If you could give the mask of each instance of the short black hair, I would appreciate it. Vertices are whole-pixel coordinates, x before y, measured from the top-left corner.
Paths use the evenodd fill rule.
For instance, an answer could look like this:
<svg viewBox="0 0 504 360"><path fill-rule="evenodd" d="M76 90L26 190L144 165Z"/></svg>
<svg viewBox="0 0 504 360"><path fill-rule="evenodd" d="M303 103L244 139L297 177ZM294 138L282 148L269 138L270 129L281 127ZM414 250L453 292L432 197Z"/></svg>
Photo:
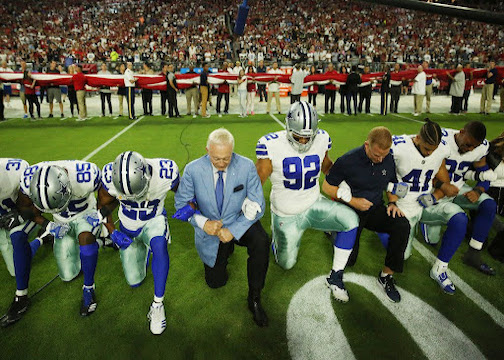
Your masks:
<svg viewBox="0 0 504 360"><path fill-rule="evenodd" d="M442 136L442 132L440 127L437 123L432 121L428 118L424 118L425 123L422 127L419 134L423 141L430 145L438 145L441 141Z"/></svg>
<svg viewBox="0 0 504 360"><path fill-rule="evenodd" d="M470 135L477 141L480 143L484 141L486 137L486 127L482 122L478 121L471 121L464 126L464 130Z"/></svg>

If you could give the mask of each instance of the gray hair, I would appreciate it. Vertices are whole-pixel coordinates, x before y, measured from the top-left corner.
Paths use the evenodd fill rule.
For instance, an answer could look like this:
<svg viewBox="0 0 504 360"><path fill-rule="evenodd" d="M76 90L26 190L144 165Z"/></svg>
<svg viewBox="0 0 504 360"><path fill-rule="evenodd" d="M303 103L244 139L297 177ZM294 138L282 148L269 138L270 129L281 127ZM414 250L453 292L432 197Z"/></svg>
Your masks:
<svg viewBox="0 0 504 360"><path fill-rule="evenodd" d="M233 135L226 129L224 128L220 128L211 132L208 137L207 144L207 148L209 148L211 144L218 145L231 145L234 149L234 139Z"/></svg>

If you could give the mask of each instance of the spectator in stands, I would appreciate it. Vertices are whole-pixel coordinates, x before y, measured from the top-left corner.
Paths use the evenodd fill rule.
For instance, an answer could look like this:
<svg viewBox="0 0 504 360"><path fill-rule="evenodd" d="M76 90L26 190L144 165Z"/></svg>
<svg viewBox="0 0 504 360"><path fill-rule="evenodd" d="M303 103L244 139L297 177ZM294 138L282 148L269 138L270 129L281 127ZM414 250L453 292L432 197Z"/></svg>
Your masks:
<svg viewBox="0 0 504 360"><path fill-rule="evenodd" d="M487 76L485 80L485 85L483 86L480 104L480 114L484 114L488 115L490 113L491 109L493 93L497 78L497 69L495 69L495 62L491 60L488 67Z"/></svg>
<svg viewBox="0 0 504 360"><path fill-rule="evenodd" d="M60 112L61 118L64 118L63 107L61 96L61 90L59 85L54 85L52 84L47 87L47 94L49 106L49 118L53 118L53 103L55 99L58 103L60 108ZM56 61L51 61L50 67L47 71L48 74L60 74L60 72L57 68L57 64Z"/></svg>
<svg viewBox="0 0 504 360"><path fill-rule="evenodd" d="M473 72L468 69L471 69L471 65L470 63L466 63L465 67L467 72L465 77L465 82L463 98L463 113L467 113L468 109L468 101L473 83Z"/></svg>
<svg viewBox="0 0 504 360"><path fill-rule="evenodd" d="M203 68L203 70L200 75L200 83L201 105L201 116L204 118L209 118L211 114L207 114L207 104L209 93L209 86L208 79L209 71L209 67L208 63L204 63Z"/></svg>
<svg viewBox="0 0 504 360"><path fill-rule="evenodd" d="M151 89L146 88L142 88L141 92L144 115L145 116L150 115L151 117L153 113L152 106L152 100L153 90ZM145 62L143 65L143 69L142 74L149 75L154 75L154 71L151 68L149 64Z"/></svg>
<svg viewBox="0 0 504 360"><path fill-rule="evenodd" d="M317 84L313 84L308 87L308 102L311 103L316 109L316 100L318 92L318 86ZM310 68L310 72L309 75L315 75L318 73L316 68L313 64Z"/></svg>
<svg viewBox="0 0 504 360"><path fill-rule="evenodd" d="M219 84L217 88L217 100L216 111L219 117L222 117L221 110L221 106L223 97L225 101L224 114L228 114L229 107L230 87L228 82L224 80L224 82ZM228 63L224 62L221 69L220 68L219 73L224 73L228 74Z"/></svg>
<svg viewBox="0 0 504 360"><path fill-rule="evenodd" d="M335 98L337 88L334 80L330 80L328 84L325 85L325 105L324 110L327 115L329 112L334 115ZM325 72L326 75L333 75L337 74L337 72L334 68L333 64L329 63Z"/></svg>
<svg viewBox="0 0 504 360"><path fill-rule="evenodd" d="M384 73L383 77L381 81L381 85L380 89L381 99L380 114L383 115L387 115L388 105L388 100L390 92L390 82L391 78L390 67L386 64L384 68Z"/></svg>
<svg viewBox="0 0 504 360"><path fill-rule="evenodd" d="M30 71L25 70L23 73L23 82L25 89L25 96L28 101L29 105L29 111L31 119L34 120L35 118L33 112L33 108L35 104L37 111L38 119L41 119L40 104L37 97L35 92L36 80L32 78Z"/></svg>
<svg viewBox="0 0 504 360"><path fill-rule="evenodd" d="M430 109L431 99L433 91L433 77L435 80L436 76L435 74L431 75L426 73L426 86L425 91L426 109L426 113L430 113ZM424 69L424 71L428 69L429 67L429 62L427 61L423 61L422 65Z"/></svg>
<svg viewBox="0 0 504 360"><path fill-rule="evenodd" d="M398 113L398 103L400 98L402 82L405 79L399 80L392 80L391 78L390 83L390 94L391 98L390 107L390 112L393 113ZM393 74L396 74L400 72L400 65L396 63L394 66L394 69Z"/></svg>
<svg viewBox="0 0 504 360"><path fill-rule="evenodd" d="M173 63L168 65L167 86L168 100L169 108L168 112L170 118L174 117L178 118L182 116L179 113L177 102L177 95L179 91L176 80L174 72L174 67ZM151 111L152 113L152 108Z"/></svg>
<svg viewBox="0 0 504 360"><path fill-rule="evenodd" d="M414 111L413 116L419 116L422 112L423 100L425 96L426 80L426 75L423 69L423 65L419 65L417 69L418 73L414 79L414 83L412 89L412 93L414 96Z"/></svg>
<svg viewBox="0 0 504 360"><path fill-rule="evenodd" d="M247 92L247 77L243 69L241 69L238 75L237 83L238 85L238 96L240 107L240 113L239 117L245 117L247 116L246 112Z"/></svg>
<svg viewBox="0 0 504 360"><path fill-rule="evenodd" d="M109 110L109 115L112 116L112 112L111 93L110 86L101 86L100 89L100 95L101 105L102 117L105 117L105 102L107 102ZM101 70L97 73L100 75L111 75L111 72L107 70L107 66L104 62L101 66Z"/></svg>
<svg viewBox="0 0 504 360"><path fill-rule="evenodd" d="M86 91L85 87L87 80L83 72L82 65L76 65L76 72L73 76L72 80L76 93L77 100L79 112L79 118L75 121L85 121L87 118L86 95Z"/></svg>
<svg viewBox="0 0 504 360"><path fill-rule="evenodd" d="M263 98L265 102L266 100L267 102L267 95L266 88L266 84L262 83L264 84L258 84L258 91L260 99L259 102L263 102ZM267 69L265 65L263 60L260 60L257 69L257 73L259 74L266 73L267 71Z"/></svg>
<svg viewBox="0 0 504 360"><path fill-rule="evenodd" d="M464 93L465 81L465 75L463 71L463 66L459 64L456 69L456 72L454 76L448 72L446 72L447 75L452 81L449 94L452 96L452 100L451 113L460 114L462 106L462 101Z"/></svg>
<svg viewBox="0 0 504 360"><path fill-rule="evenodd" d="M275 97L277 110L279 114L281 114L280 97L280 86L278 80L278 76L275 76L274 80L269 82L268 86L267 113L269 114L271 110L271 102L273 97ZM278 67L278 63L274 61L272 69L268 70L268 74L279 75L284 74Z"/></svg>
<svg viewBox="0 0 504 360"><path fill-rule="evenodd" d="M353 100L354 115L357 115L357 100L358 86L362 81L360 76L357 72L357 66L353 64L350 74L348 75L346 83L347 87L346 101L347 103L347 111L348 115L352 115L351 101Z"/></svg>
<svg viewBox="0 0 504 360"><path fill-rule="evenodd" d="M346 98L347 92L348 87L346 83L345 84L341 84L339 88L340 98L340 108L341 114L345 114ZM346 66L343 64L340 69L340 74L348 74L348 70Z"/></svg>
<svg viewBox="0 0 504 360"><path fill-rule="evenodd" d="M186 88L185 92L186 96L187 108L187 115L191 115L191 101L193 102L194 106L194 113L193 117L196 117L198 115L199 95L199 90L196 81L194 81L189 88ZM189 63L189 70L186 74L196 74L193 63Z"/></svg>

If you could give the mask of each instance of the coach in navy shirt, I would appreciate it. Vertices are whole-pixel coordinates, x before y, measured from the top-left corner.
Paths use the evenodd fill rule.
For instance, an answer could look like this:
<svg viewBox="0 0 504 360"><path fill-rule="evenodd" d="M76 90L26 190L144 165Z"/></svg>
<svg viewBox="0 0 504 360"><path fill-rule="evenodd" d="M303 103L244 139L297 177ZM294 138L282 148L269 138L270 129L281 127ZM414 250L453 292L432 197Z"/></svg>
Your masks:
<svg viewBox="0 0 504 360"><path fill-rule="evenodd" d="M396 290L392 276L394 272L403 272L404 253L408 240L410 229L409 223L395 203L399 196L387 191L388 203L386 207L383 200L383 192L386 191L389 183L397 183L395 164L390 149L392 142L391 132L386 127L377 127L371 130L364 145L348 152L336 160L325 179L322 189L326 194L339 201L345 202L356 211L360 218L360 222L356 241L347 266L352 266L356 261L358 253L360 235L363 228L382 233L388 233L389 237L384 267L380 274L378 279L389 299L395 302L400 302L400 293ZM351 190L351 199L338 196L346 186L341 184L344 180Z"/></svg>

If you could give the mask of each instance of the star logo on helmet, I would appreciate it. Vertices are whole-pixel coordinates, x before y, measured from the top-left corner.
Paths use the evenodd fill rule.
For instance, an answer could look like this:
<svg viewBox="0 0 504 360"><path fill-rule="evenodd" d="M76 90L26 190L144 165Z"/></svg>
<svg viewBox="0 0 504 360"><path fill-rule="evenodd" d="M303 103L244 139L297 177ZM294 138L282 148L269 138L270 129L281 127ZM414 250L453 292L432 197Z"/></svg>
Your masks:
<svg viewBox="0 0 504 360"><path fill-rule="evenodd" d="M64 184L63 182L59 181L60 185L60 189L57 191L55 192L58 194L65 195L63 196L70 194L70 191L69 186Z"/></svg>

